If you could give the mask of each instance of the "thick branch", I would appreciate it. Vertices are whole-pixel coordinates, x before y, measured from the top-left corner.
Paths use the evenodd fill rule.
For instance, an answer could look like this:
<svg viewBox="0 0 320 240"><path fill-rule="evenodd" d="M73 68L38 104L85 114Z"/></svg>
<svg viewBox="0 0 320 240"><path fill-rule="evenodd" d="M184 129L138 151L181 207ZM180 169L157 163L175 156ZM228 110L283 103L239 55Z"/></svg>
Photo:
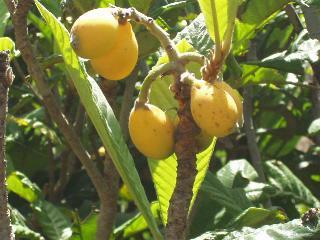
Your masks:
<svg viewBox="0 0 320 240"><path fill-rule="evenodd" d="M166 240L183 240L187 239L188 231L188 215L191 201L193 194L193 186L197 172L196 165L196 144L195 137L200 132L193 119L190 108L190 85L181 79L185 77L180 74L176 74L175 77L176 81L174 85L173 90L175 97L179 102L179 106L178 115L180 120L175 134L175 151L178 161L176 185L172 196L170 200L170 205L168 211L168 220L166 228ZM190 73L184 73L187 75Z"/></svg>
<svg viewBox="0 0 320 240"><path fill-rule="evenodd" d="M15 13L12 17L16 39L16 44L19 49L24 60L27 65L30 76L34 79L39 92L42 96L44 104L53 120L58 126L70 147L79 159L85 168L98 193L99 197L103 196L105 189L103 182L103 178L101 174L90 159L90 156L84 148L74 130L62 112L49 87L45 80L45 76L35 56L29 38L28 40L27 23L27 14L33 3L33 0L23 0L18 3ZM6 0L8 8L11 4L11 0Z"/></svg>
<svg viewBox="0 0 320 240"><path fill-rule="evenodd" d="M0 239L7 240L13 240L14 236L10 220L10 213L8 207L8 200L6 180L6 171L5 148L5 140L6 118L8 102L8 94L9 88L13 80L13 75L12 70L10 66L10 62L9 53L1 51L0 54Z"/></svg>

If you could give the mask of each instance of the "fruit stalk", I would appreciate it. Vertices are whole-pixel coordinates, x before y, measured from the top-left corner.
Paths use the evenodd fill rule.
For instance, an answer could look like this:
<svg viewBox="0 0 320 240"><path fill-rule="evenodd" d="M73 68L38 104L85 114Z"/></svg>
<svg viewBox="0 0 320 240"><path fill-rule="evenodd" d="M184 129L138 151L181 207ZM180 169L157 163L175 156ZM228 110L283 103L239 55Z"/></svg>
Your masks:
<svg viewBox="0 0 320 240"><path fill-rule="evenodd" d="M6 171L5 148L5 140L6 118L8 102L8 92L14 77L12 73L12 70L9 64L10 60L9 56L9 52L3 51L0 54L0 239L9 240L13 240L14 236L10 220L10 213L8 207L8 198L6 184Z"/></svg>
<svg viewBox="0 0 320 240"><path fill-rule="evenodd" d="M149 32L155 36L160 42L160 43L163 48L167 53L169 58L169 60L174 62L178 60L179 55L175 48L175 44L173 42L170 38L168 33L164 30L157 24L156 23L153 18L147 16L141 13L134 8L124 9L125 8L114 7L114 14L118 15L120 22L122 21L126 21L129 19L131 19L138 23L143 25L147 28Z"/></svg>
<svg viewBox="0 0 320 240"><path fill-rule="evenodd" d="M176 66L177 66L176 62L169 61L171 62L164 64L163 64L152 69L148 74L144 80L140 90L138 98L138 102L143 103L149 102L148 101L148 97L151 86L152 83L160 76L176 71ZM204 56L200 54L191 52L189 53L183 53L178 57L179 61L185 65L189 62L197 62L201 64L204 64ZM187 81L188 77L184 79Z"/></svg>

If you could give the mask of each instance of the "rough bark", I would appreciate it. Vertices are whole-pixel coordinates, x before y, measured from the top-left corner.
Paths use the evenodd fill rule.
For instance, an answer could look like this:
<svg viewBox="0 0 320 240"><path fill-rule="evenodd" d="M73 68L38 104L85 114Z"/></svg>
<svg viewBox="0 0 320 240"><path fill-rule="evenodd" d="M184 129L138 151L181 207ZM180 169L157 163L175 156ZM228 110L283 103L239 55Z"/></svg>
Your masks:
<svg viewBox="0 0 320 240"><path fill-rule="evenodd" d="M9 88L13 80L13 74L10 65L10 60L8 52L2 51L0 54L0 239L7 240L13 240L14 236L10 220L10 213L8 207L8 198L6 180L6 171L5 148L5 140L6 122L6 118L8 102L8 94Z"/></svg>
<svg viewBox="0 0 320 240"><path fill-rule="evenodd" d="M178 161L176 185L172 196L170 200L170 205L168 211L168 220L166 228L166 240L183 240L187 239L188 233L188 216L190 204L193 194L193 186L197 172L196 165L196 146L195 137L199 131L192 117L190 107L190 86L180 81L180 75L176 75L176 82L173 90L176 98L179 102L179 107L178 114L180 120L175 134L175 151Z"/></svg>

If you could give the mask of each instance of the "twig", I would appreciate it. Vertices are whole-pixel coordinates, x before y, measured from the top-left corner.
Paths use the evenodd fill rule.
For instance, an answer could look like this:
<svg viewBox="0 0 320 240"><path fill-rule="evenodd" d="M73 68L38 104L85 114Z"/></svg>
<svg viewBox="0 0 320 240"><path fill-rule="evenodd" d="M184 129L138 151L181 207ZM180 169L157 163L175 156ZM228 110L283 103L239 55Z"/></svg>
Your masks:
<svg viewBox="0 0 320 240"><path fill-rule="evenodd" d="M133 105L133 97L135 88L135 84L137 80L139 69L141 65L141 60L137 65L133 72L131 74L126 80L125 84L125 88L122 101L119 118L119 123L123 133L124 139L127 140L128 138L128 122L130 111Z"/></svg>
<svg viewBox="0 0 320 240"><path fill-rule="evenodd" d="M286 8L285 6L285 11L288 16L289 19L294 28L295 32L298 34L303 30L303 26L298 15L297 14L292 4L287 4Z"/></svg>
<svg viewBox="0 0 320 240"><path fill-rule="evenodd" d="M243 111L244 119L244 129L247 139L247 143L249 150L251 161L254 167L258 174L258 180L265 184L266 180L265 174L263 168L261 156L259 148L257 144L256 135L252 116L253 116L253 86L247 86L244 90L244 107ZM256 47L254 43L255 42L251 42L250 49L247 57L249 61L252 60L256 60ZM266 207L270 207L272 205L269 199L265 204Z"/></svg>
<svg viewBox="0 0 320 240"><path fill-rule="evenodd" d="M97 228L96 239L109 239L112 234L114 224L117 212L117 205L119 185L120 176L112 160L106 150L105 157L103 162L104 168L103 172L104 180L106 187L106 194L104 199L100 199L100 209L99 216L97 224ZM104 79L100 83L100 87L106 98L111 106L115 113L116 107L116 100L117 96L118 82Z"/></svg>
<svg viewBox="0 0 320 240"><path fill-rule="evenodd" d="M169 34L160 27L151 17L147 17L147 16L139 12L135 9L134 8L126 9L115 7L115 14L120 17L120 21L125 21L128 19L132 19L141 24L145 26L149 31L152 34L159 40L161 45L167 53L170 60L171 61L177 61L179 55L175 48L175 46L174 42L170 39Z"/></svg>
<svg viewBox="0 0 320 240"><path fill-rule="evenodd" d="M85 168L98 193L100 199L105 198L106 193L105 186L102 175L91 160L89 154L84 148L79 139L79 138L59 107L45 80L45 76L39 64L34 55L30 41L28 38L27 25L27 14L33 3L33 0L25 0L23 1L19 1L15 11L10 11L12 17L16 39L16 45L20 50L23 58L28 68L29 73L35 81L38 89L43 98L43 102L47 109L51 117L58 126L70 147L79 159ZM13 1L9 0L5 0L9 10L12 9Z"/></svg>
<svg viewBox="0 0 320 240"><path fill-rule="evenodd" d="M10 220L10 213L8 207L8 198L6 180L6 171L5 148L5 140L6 122L6 118L8 103L8 92L11 85L14 77L10 65L10 61L9 52L3 51L0 54L0 239L7 240L12 240L15 238L13 232Z"/></svg>

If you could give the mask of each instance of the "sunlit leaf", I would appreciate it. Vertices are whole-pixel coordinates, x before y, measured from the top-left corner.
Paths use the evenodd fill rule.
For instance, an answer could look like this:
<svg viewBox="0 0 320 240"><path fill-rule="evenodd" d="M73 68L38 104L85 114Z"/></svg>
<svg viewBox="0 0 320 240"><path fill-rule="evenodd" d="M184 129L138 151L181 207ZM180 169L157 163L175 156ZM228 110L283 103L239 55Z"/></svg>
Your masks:
<svg viewBox="0 0 320 240"><path fill-rule="evenodd" d="M40 189L26 177L23 173L19 172L15 171L17 172L12 172L7 179L7 182L8 190L13 192L30 203L35 202L38 198L40 193Z"/></svg>
<svg viewBox="0 0 320 240"><path fill-rule="evenodd" d="M230 37L230 33L234 29L232 28L234 23L238 7L241 2L240 0L198 0L202 13L203 13L207 28L212 40L216 41L215 40L215 29L214 18L216 17L218 21L218 30L221 40L225 39L229 35Z"/></svg>

